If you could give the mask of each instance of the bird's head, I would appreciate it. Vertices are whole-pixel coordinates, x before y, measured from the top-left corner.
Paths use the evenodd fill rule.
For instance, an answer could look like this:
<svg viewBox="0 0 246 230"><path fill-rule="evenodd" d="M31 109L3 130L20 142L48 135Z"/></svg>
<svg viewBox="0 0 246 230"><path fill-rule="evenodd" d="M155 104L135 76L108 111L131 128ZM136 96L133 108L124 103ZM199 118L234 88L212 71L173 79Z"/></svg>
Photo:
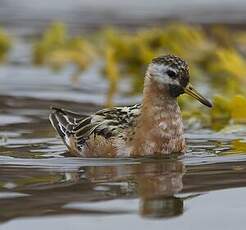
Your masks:
<svg viewBox="0 0 246 230"><path fill-rule="evenodd" d="M195 90L189 82L189 69L187 63L181 58L174 55L163 55L165 56L160 56L153 59L148 68L147 72L147 76L161 87L164 86L168 89L168 93L169 93L171 97L177 97L182 94L186 93L199 101L203 104L209 107L212 107L212 104L208 100Z"/></svg>

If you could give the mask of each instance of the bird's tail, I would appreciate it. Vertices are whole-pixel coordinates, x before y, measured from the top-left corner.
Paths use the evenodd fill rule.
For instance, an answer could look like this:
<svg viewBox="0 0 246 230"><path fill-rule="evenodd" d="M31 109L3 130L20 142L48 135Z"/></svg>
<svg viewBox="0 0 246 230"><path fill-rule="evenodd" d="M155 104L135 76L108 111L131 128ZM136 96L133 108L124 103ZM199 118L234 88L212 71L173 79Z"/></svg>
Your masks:
<svg viewBox="0 0 246 230"><path fill-rule="evenodd" d="M60 108L52 107L52 111L49 117L50 122L64 142L68 148L68 149L73 151L77 151L77 150L76 146L73 146L73 131L76 126L83 120L88 116L84 115L83 115L66 110Z"/></svg>

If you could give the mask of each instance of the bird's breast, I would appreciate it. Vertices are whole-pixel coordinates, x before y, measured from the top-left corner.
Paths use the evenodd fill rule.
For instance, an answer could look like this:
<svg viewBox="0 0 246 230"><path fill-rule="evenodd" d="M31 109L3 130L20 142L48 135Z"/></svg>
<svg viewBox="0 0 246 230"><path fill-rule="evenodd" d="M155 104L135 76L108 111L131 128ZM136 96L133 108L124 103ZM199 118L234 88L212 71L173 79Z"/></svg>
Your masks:
<svg viewBox="0 0 246 230"><path fill-rule="evenodd" d="M159 107L154 109L151 113L149 110L146 114L141 114L138 123L136 127L136 131L133 140L130 144L132 147L132 151L131 155L135 156L144 155L169 154L175 152L177 153L185 151L185 141L183 133L183 125L179 107L175 105L175 107L166 108L164 109Z"/></svg>

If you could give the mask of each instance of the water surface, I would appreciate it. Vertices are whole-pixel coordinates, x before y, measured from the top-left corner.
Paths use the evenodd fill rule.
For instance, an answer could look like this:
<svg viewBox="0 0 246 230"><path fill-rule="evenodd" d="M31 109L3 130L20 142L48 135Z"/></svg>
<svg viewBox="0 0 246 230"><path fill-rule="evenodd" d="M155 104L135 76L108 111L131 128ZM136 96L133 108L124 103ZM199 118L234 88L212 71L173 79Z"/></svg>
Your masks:
<svg viewBox="0 0 246 230"><path fill-rule="evenodd" d="M49 109L51 105L61 106L85 113L90 113L100 108L105 100L107 85L95 72L93 68L84 74L79 81L79 87L73 88L68 76L71 70L67 69L61 73L54 73L48 69L17 65L1 67L0 72L0 211L0 229L37 229L125 229L127 225L137 229L245 229L246 222L244 215L246 208L246 181L245 128L236 126L222 132L215 132L207 129L191 128L186 129L186 133L189 149L185 157L166 159L86 159L75 157L69 157L60 139L56 135L48 120ZM138 102L140 97L131 98L120 94L116 97L116 104L128 104ZM124 84L122 84L121 92L124 92Z"/></svg>

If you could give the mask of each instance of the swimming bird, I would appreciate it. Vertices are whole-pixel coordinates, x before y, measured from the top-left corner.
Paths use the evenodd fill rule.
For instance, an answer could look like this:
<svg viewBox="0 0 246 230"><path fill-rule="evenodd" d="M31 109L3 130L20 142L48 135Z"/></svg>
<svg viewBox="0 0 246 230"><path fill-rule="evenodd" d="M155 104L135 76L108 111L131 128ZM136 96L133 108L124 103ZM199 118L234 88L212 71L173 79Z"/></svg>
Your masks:
<svg viewBox="0 0 246 230"><path fill-rule="evenodd" d="M195 90L189 81L189 69L187 63L180 57L173 55L164 55L154 58L149 65L145 74L143 96L142 103L130 106L109 108L103 109L91 115L86 116L63 109L54 107L50 117L50 121L62 139L71 154L79 156L90 157L130 157L151 156L175 153L185 153L186 149L182 119L180 109L177 101L177 97L185 93L190 95L208 107L212 107L211 103L199 93Z"/></svg>

